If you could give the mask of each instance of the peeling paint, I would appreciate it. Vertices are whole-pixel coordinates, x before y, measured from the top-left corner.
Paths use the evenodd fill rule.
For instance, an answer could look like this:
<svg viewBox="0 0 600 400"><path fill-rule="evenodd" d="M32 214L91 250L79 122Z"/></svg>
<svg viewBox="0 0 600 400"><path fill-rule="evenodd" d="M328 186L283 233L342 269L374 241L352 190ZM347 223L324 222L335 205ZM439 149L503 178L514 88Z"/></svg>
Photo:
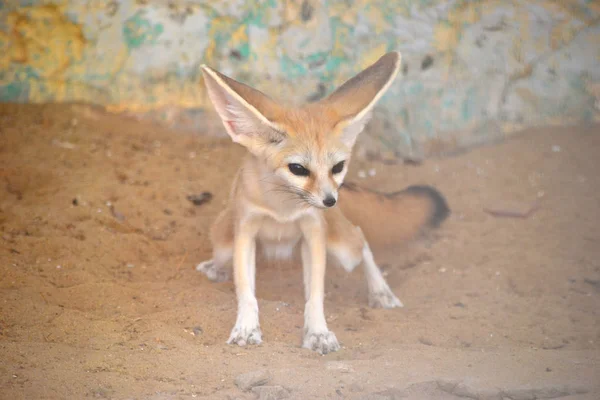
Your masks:
<svg viewBox="0 0 600 400"><path fill-rule="evenodd" d="M39 102L86 101L106 106L108 110L173 115L156 111L168 109L193 110L210 109L198 66L204 62L277 98L293 102L318 99L390 49L403 52L403 72L377 107L376 116L386 123L376 125L382 145L402 154L423 155L431 148L463 146L509 134L516 129L562 120L566 122L600 120L600 69L600 2L581 0L404 0L392 3L386 0L363 0L352 2L341 0L262 0L250 3L241 0L145 2L131 0L103 2L75 0L49 1L40 0L3 2L0 11L0 101Z"/></svg>

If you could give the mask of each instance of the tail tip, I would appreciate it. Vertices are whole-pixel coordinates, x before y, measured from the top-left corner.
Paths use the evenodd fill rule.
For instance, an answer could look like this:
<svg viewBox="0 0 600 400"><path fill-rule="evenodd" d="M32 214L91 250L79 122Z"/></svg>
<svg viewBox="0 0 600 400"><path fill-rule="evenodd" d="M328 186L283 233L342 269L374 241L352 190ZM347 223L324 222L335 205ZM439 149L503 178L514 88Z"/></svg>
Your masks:
<svg viewBox="0 0 600 400"><path fill-rule="evenodd" d="M406 188L403 192L429 198L433 205L433 211L428 222L429 227L438 228L448 217L450 215L451 211L445 198L442 193L432 186L424 185L414 185Z"/></svg>

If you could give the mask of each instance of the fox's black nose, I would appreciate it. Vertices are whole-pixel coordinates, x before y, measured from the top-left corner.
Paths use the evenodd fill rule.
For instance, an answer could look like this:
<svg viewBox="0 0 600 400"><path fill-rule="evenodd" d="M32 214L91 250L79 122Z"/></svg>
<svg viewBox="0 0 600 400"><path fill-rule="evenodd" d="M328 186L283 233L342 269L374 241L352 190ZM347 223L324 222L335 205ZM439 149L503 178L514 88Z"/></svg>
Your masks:
<svg viewBox="0 0 600 400"><path fill-rule="evenodd" d="M331 197L328 197L323 200L323 204L327 207L331 207L335 205L336 204L336 200L335 198L330 196Z"/></svg>

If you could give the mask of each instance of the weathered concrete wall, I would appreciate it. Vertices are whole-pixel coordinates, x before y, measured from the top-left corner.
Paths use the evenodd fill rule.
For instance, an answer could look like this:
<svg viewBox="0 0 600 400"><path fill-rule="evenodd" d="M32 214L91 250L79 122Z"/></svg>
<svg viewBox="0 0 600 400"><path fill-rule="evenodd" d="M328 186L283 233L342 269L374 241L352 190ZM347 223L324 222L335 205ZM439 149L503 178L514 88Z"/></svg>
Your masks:
<svg viewBox="0 0 600 400"><path fill-rule="evenodd" d="M526 126L593 120L599 118L600 74L600 0L366 0L351 2L340 0L269 0L163 1L141 0L101 1L68 0L60 2L33 0L0 2L0 101L40 102L55 101L85 101L107 106L110 110L152 114L169 121L176 109L209 110L198 67L203 62L275 96L295 101L316 100L387 51L398 50L404 54L403 73L377 107L378 117L370 127L370 133L390 150L416 156L489 141Z"/></svg>

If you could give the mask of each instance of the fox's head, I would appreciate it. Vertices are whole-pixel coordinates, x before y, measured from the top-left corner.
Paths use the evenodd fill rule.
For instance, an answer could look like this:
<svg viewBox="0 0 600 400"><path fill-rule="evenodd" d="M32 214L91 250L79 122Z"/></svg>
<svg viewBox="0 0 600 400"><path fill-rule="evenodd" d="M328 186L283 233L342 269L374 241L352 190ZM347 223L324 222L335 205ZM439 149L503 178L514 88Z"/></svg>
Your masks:
<svg viewBox="0 0 600 400"><path fill-rule="evenodd" d="M208 94L228 133L235 142L244 146L256 157L260 158L277 179L278 188L296 196L312 206L320 208L331 207L337 203L338 190L344 179L353 147L358 135L363 129L371 116L373 107L390 85L397 74L401 60L400 53L392 52L383 56L375 63L346 82L333 93L321 101L298 108L289 108L279 104L261 92L228 77L204 65L202 69Z"/></svg>

